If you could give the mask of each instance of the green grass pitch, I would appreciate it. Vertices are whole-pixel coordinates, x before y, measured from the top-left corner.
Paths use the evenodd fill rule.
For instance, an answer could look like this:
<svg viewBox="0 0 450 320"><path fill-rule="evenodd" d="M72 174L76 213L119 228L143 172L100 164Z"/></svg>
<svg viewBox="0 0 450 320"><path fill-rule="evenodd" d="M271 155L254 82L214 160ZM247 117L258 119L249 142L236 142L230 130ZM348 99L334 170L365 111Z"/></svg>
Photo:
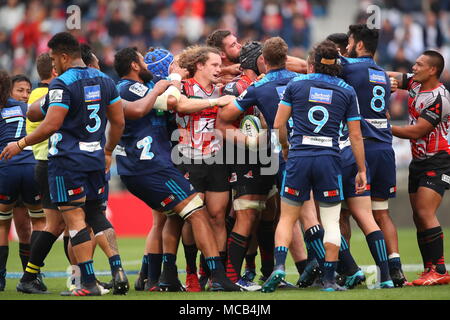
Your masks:
<svg viewBox="0 0 450 320"><path fill-rule="evenodd" d="M274 293L266 294L259 292L225 293L214 293L210 292L192 293L183 292L179 293L161 293L135 292L133 286L136 275L130 273L129 278L131 289L127 296L117 296L110 294L99 297L60 297L59 292L66 290L66 279L46 277L44 280L52 294L42 295L28 295L16 292L15 286L19 280L18 278L7 278L6 290L0 293L0 300L90 300L94 299L103 300L329 300L418 300L450 300L450 285L427 287L408 287L399 289L383 290L369 290L364 284L346 292L337 292L333 293L321 292L316 288L292 290L278 290ZM136 271L140 268L145 238L120 238L118 242L123 264L126 271ZM412 229L399 229L399 240L401 257L403 265L421 265L421 260L416 240L416 232ZM351 248L354 257L359 265L374 265L363 235L359 230L353 230ZM41 272L66 271L68 264L63 249L62 241L57 241L49 255ZM20 262L18 254L18 246L17 242L11 242L10 247L7 271L11 273L21 271ZM96 271L109 271L109 264L101 250L97 248L94 259L94 266ZM288 258L286 267L288 281L295 283L299 278L292 260ZM180 246L177 263L180 271L180 278L183 283L186 277L183 271L185 267L183 250ZM444 230L446 235L444 247L447 260L450 256L450 227ZM405 273L409 281L417 278L418 271L410 271ZM110 276L97 276L101 281L110 281ZM256 261L259 268L259 255Z"/></svg>

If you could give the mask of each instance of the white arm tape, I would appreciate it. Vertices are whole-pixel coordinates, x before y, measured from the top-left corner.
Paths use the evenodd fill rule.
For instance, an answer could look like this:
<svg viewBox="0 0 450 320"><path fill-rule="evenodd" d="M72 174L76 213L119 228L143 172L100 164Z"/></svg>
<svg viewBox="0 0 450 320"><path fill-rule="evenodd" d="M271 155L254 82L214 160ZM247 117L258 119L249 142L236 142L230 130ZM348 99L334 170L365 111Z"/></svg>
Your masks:
<svg viewBox="0 0 450 320"><path fill-rule="evenodd" d="M178 102L181 98L181 94L179 90L175 86L171 85L164 93L157 97L157 98L153 107L153 109L162 110L167 111L167 100L169 95L174 96Z"/></svg>

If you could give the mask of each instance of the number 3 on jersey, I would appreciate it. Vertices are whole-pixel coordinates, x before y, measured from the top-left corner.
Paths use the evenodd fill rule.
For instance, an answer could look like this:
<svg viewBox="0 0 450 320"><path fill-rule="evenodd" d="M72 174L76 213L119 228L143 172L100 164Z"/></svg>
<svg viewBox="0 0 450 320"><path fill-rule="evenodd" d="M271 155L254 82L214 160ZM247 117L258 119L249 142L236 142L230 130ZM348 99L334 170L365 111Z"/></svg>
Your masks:
<svg viewBox="0 0 450 320"><path fill-rule="evenodd" d="M321 106L314 106L309 110L308 114L308 118L311 123L317 126L314 130L314 133L319 133L320 131L327 122L329 118L329 113L327 109L325 107ZM316 119L314 115L316 112L322 113L322 118L319 120Z"/></svg>
<svg viewBox="0 0 450 320"><path fill-rule="evenodd" d="M87 131L91 133L93 133L99 130L101 124L101 120L97 113L99 112L100 106L99 104L95 104L91 105L88 105L87 108L88 110L92 110L91 114L89 115L89 119L94 119L95 121L95 125L92 127L89 125L86 126Z"/></svg>
<svg viewBox="0 0 450 320"><path fill-rule="evenodd" d="M154 157L154 153L150 151L151 146L153 139L149 136L146 137L137 142L137 148L139 149L143 149L141 153L140 159L143 160L150 160Z"/></svg>

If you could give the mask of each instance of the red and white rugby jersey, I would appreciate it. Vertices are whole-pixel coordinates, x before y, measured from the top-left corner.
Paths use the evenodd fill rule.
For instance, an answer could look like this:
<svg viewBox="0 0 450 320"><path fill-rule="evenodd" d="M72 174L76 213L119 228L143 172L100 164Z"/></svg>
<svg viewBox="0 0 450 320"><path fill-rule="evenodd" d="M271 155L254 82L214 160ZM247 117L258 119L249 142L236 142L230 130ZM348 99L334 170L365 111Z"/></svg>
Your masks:
<svg viewBox="0 0 450 320"><path fill-rule="evenodd" d="M237 97L241 95L253 82L249 76L242 74L232 80L224 87L223 94L226 95L233 95ZM242 119L247 115L253 115L259 117L259 111L255 106L251 106L253 107L248 108L233 122L233 126L239 129Z"/></svg>
<svg viewBox="0 0 450 320"><path fill-rule="evenodd" d="M431 90L425 91L421 91L421 84L412 80L412 74L408 74L409 83L407 88L409 92L408 104L409 118L410 124L414 125L421 116L432 124L434 128L429 134L421 138L410 140L413 158L420 160L429 158L440 152L446 152L450 155L450 147L448 139L448 131L450 123L450 95L448 91L441 82L438 87Z"/></svg>
<svg viewBox="0 0 450 320"><path fill-rule="evenodd" d="M205 109L201 111L189 114L181 113L177 112L176 119L177 124L180 134L178 147L180 152L186 157L193 159L205 159L210 157L220 150L221 146L220 140L215 136L215 125L218 109L217 105ZM209 92L198 83L193 77L183 81L182 93L189 98L208 99L212 99L219 98L222 94L222 88L213 85L213 89Z"/></svg>

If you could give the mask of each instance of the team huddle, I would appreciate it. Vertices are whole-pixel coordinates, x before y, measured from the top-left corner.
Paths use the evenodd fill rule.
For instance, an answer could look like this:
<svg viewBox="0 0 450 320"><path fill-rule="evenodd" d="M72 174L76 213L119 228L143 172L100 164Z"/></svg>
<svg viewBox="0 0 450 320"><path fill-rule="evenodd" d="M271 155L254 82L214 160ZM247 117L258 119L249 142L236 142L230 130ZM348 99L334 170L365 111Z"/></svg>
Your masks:
<svg viewBox="0 0 450 320"><path fill-rule="evenodd" d="M135 291L258 291L269 293L279 289L295 289L316 286L323 291L343 291L351 289L365 281L365 276L350 252L350 216L354 218L364 234L378 272L377 288L388 289L410 285L423 286L450 283L443 256L443 231L435 215L446 189L450 188L450 148L447 138L450 119L450 94L438 80L445 64L438 51L425 51L417 60L410 75L384 71L374 60L379 33L365 25L351 25L347 33L333 34L313 48L305 61L288 55L288 46L281 37L272 37L261 43L254 40L241 45L229 30L215 30L207 39L206 44L187 48L177 56L162 48L151 48L143 55L134 48L123 48L115 54L114 67L121 80L117 83L99 70L98 60L88 45L81 44L68 32L57 33L48 43L49 52L38 56L37 67L41 82L31 95L19 96L8 74L0 70L0 291L4 291L8 250L8 235L12 217L28 211L32 226L31 240L20 248L30 253L22 259L24 273L16 287L18 291L31 294L49 293L40 273L45 260L58 236L63 234L65 253L73 269L72 284L63 296L96 296L108 293L127 294L130 286L121 260L114 229L106 216L111 163L114 157L120 179L128 191L152 208L153 224L147 237L140 272L134 284ZM396 195L396 170L392 135L411 141L412 152L408 188L424 271L418 279L409 283L403 274L396 229L389 214L389 199ZM410 123L406 126L390 126L389 97L396 90L408 90ZM108 284L96 279L92 257L97 244L109 259L112 279ZM176 261L180 239L184 249L186 268L186 284L180 282ZM285 265L289 252L300 276L296 284L287 283ZM256 259L259 248L261 276L257 279Z"/></svg>

